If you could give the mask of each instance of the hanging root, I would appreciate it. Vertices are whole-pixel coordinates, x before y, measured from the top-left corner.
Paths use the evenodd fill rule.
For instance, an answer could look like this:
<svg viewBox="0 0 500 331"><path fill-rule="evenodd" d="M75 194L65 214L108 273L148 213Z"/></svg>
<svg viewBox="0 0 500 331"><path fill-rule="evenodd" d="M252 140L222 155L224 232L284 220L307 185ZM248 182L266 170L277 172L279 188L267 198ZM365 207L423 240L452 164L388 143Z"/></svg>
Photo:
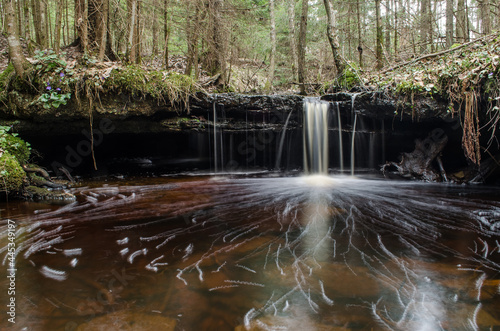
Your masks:
<svg viewBox="0 0 500 331"><path fill-rule="evenodd" d="M473 90L474 91L465 92L465 112L463 122L463 133L462 144L466 155L473 163L478 165L480 164L481 156L480 150L481 150L479 138L480 136L479 122L478 105L479 93Z"/></svg>

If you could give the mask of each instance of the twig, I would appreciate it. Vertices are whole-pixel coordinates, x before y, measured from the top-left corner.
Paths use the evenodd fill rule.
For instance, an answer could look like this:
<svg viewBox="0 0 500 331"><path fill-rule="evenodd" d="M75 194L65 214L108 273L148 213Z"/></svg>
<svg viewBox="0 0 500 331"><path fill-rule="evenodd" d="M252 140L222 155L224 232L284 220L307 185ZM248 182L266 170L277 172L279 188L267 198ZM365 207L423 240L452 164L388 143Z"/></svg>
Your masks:
<svg viewBox="0 0 500 331"><path fill-rule="evenodd" d="M450 49L441 51L436 53L428 54L412 60L396 65L380 72L377 74L381 75L399 68L405 66L418 62L425 59L434 57L446 54L463 48L470 45L487 39L493 36L498 36L498 33L494 33L474 40L472 41Z"/></svg>

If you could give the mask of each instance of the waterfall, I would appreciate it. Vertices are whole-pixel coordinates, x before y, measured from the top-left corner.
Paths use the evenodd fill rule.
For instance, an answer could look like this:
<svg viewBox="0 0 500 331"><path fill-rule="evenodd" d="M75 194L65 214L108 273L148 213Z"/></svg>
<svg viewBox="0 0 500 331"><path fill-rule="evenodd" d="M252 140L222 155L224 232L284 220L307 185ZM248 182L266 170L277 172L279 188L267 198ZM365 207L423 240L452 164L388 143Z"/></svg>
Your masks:
<svg viewBox="0 0 500 331"><path fill-rule="evenodd" d="M357 114L354 114L354 120L352 132L351 151L351 176L354 176L355 158L355 142L356 128L357 118Z"/></svg>
<svg viewBox="0 0 500 331"><path fill-rule="evenodd" d="M353 115L354 113L354 120L352 128L352 132L351 151L351 176L354 176L355 162L355 139L356 131L357 115L354 110L354 106L356 97L358 93L356 93L351 95L351 110Z"/></svg>
<svg viewBox="0 0 500 331"><path fill-rule="evenodd" d="M275 165L275 169L279 169L281 162L282 152L286 134L288 124L293 111L290 111L290 112L285 122L280 141L279 146L277 160Z"/></svg>
<svg viewBox="0 0 500 331"><path fill-rule="evenodd" d="M328 174L328 112L329 104L330 103L312 99L304 100L303 138L304 158L304 169L307 174L315 173L324 174Z"/></svg>
<svg viewBox="0 0 500 331"><path fill-rule="evenodd" d="M337 101L336 104L337 118L337 122L339 141L339 163L340 173L343 173L344 170L343 165L344 161L343 160L343 150L342 131L341 116L340 111L339 104Z"/></svg>
<svg viewBox="0 0 500 331"><path fill-rule="evenodd" d="M214 153L214 167L216 174L218 171L218 161L217 142L217 123L216 104L214 100L213 107L213 133Z"/></svg>

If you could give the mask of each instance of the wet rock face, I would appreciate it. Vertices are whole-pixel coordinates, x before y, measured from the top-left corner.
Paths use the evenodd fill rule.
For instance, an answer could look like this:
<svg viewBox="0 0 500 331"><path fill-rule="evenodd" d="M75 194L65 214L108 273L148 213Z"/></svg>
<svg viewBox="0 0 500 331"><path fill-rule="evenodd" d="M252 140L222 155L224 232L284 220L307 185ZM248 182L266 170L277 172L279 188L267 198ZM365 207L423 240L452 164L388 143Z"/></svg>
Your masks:
<svg viewBox="0 0 500 331"><path fill-rule="evenodd" d="M438 119L445 119L448 115L447 111L449 103L443 100L436 99L432 98L395 96L378 91L368 91L370 92L348 93L340 93L325 95L321 97L322 100L334 102L338 102L341 109L350 110L354 109L356 113L374 119L400 118L402 120L409 120L414 121Z"/></svg>
<svg viewBox="0 0 500 331"><path fill-rule="evenodd" d="M240 115L239 117L244 118L245 112L250 111L265 113L277 111L287 113L303 109L302 108L303 97L295 95L252 95L234 94L230 93L226 94L202 94L200 93L191 99L191 109L193 113L201 112L205 112L208 110L212 110L214 103L229 113Z"/></svg>

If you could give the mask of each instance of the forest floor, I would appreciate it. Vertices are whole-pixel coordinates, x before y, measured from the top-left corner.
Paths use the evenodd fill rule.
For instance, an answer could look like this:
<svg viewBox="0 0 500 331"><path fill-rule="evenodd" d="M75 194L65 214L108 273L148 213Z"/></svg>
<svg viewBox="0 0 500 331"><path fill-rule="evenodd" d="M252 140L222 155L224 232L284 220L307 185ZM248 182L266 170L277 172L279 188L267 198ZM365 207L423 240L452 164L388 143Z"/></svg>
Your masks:
<svg viewBox="0 0 500 331"><path fill-rule="evenodd" d="M427 55L386 67L379 71L358 72L353 65L348 70L346 79L350 80L348 84L343 84L339 80L331 82L311 82L310 94L320 94L341 89L358 89L381 90L393 94L413 96L417 94L432 97L439 96L453 101L460 99L457 95L472 88L490 93L495 86L500 86L498 72L500 65L500 33L496 33L468 43L454 45L451 49ZM231 74L230 91L242 93L266 93L271 91L265 89L267 67L264 63L241 59L230 66ZM79 63L83 56L77 47L63 47L64 60L67 66L81 75L95 74L100 77L107 77L112 69L119 69L128 65L120 61L99 63L91 61L86 63L83 70L78 70ZM213 85L215 79L202 69L198 68L198 77L195 83L198 89L216 93L217 87ZM145 56L141 68L147 71L165 72L162 56ZM185 74L187 63L186 57L177 55L169 57L169 72ZM5 36L0 36L0 72L6 69L9 61L7 40ZM298 88L292 84L276 85L272 92L282 94L291 94L296 93ZM36 64L38 60L28 55L26 43L21 40L25 55L32 64Z"/></svg>

